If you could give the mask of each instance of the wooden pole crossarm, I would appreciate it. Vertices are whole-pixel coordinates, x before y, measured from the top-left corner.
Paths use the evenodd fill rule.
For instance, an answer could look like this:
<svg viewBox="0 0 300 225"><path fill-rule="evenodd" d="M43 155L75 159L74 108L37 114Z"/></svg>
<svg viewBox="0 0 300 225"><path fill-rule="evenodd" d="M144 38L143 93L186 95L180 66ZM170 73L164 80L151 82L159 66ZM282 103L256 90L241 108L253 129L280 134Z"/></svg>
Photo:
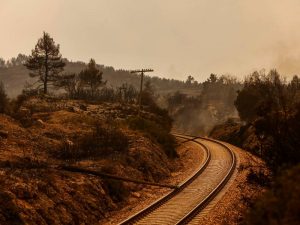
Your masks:
<svg viewBox="0 0 300 225"><path fill-rule="evenodd" d="M144 73L147 72L154 72L154 70L152 69L142 69L138 70L132 70L131 73L141 73L140 91L139 95L138 104L139 105L138 110L138 116L140 116L142 97L143 85Z"/></svg>
<svg viewBox="0 0 300 225"><path fill-rule="evenodd" d="M131 70L130 73L139 73L150 72L154 72L154 70L152 69L142 69L138 70Z"/></svg>

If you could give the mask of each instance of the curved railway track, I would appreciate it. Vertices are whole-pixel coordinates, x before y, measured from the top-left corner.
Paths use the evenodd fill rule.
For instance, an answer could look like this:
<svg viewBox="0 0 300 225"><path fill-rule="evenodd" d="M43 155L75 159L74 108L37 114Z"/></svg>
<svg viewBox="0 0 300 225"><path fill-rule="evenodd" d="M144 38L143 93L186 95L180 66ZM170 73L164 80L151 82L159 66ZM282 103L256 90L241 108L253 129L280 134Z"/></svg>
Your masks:
<svg viewBox="0 0 300 225"><path fill-rule="evenodd" d="M194 217L200 213L203 208L220 192L230 178L235 169L236 159L232 150L220 142L206 138L185 135L177 134L173 134L178 138L189 140L198 144L205 152L205 158L204 162L197 170L194 174L178 186L178 188L170 192L146 208L131 217L120 223L120 225L135 224L144 224L148 225L157 224L161 225L168 224L188 224Z"/></svg>

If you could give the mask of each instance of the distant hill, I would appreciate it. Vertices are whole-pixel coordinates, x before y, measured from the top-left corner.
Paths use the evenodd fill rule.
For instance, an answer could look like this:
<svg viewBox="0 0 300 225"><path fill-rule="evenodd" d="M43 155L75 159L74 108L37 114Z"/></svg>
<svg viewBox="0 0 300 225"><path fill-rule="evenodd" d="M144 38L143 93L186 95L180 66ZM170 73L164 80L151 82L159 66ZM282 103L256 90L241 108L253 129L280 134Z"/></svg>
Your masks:
<svg viewBox="0 0 300 225"><path fill-rule="evenodd" d="M206 135L216 125L223 123L229 118L236 117L237 113L234 103L237 95L237 91L241 89L242 85L236 78L229 75L223 75L219 76L215 74L211 74L207 80L199 84L192 76L188 76L186 81L162 78L154 76L146 76L144 81L150 80L155 96L156 103L161 107L167 109L174 120L174 127L183 132L199 135L199 134ZM29 71L22 65L26 60L26 56L21 55L14 60L7 61L3 64L0 63L0 80L4 83L6 91L10 98L14 98L23 91L25 83L34 83L38 79L29 77ZM140 79L140 75L131 73L125 70L115 70L112 66L97 65L103 73L103 79L107 81L106 87L118 87L126 83L132 85L139 91ZM86 67L86 63L82 62L72 62L65 59L66 65L64 73L78 73ZM155 73L150 74L155 76Z"/></svg>
<svg viewBox="0 0 300 225"><path fill-rule="evenodd" d="M4 83L7 93L11 97L15 97L20 94L26 83L34 83L37 79L29 77L29 71L22 65L11 65L7 67L0 67L0 80ZM172 79L168 79L164 78L146 76L145 80L150 79L151 82L156 92L161 94L165 94L174 92L178 90L191 95L198 95L201 91L201 84L195 83L189 83L182 81ZM128 71L124 70L116 70L110 66L98 65L100 69L103 73L104 80L107 80L107 85L110 86L116 87L120 86L125 83L131 84L137 88L139 87L140 83L140 76L136 74L132 74ZM72 62L65 60L67 61L64 73L78 73L87 65L82 62Z"/></svg>

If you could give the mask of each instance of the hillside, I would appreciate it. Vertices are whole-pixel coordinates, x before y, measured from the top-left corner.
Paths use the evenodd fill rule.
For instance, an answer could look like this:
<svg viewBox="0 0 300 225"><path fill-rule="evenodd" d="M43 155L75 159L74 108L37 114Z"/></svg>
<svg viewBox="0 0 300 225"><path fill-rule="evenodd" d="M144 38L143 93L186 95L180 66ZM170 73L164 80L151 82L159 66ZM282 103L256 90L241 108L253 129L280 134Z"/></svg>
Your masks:
<svg viewBox="0 0 300 225"><path fill-rule="evenodd" d="M98 104L88 104L81 101L60 100L51 98L41 98L31 97L24 102L14 118L0 113L0 202L6 202L0 206L0 224L68 224L75 220L79 223L95 224L102 218L106 218L109 212L122 208L129 201L138 201L137 197L132 199L133 193L142 187L131 183L123 183L115 180L103 179L86 174L75 173L62 170L62 166L71 165L135 179L157 182L169 177L174 168L171 163L173 160L153 136L133 128L129 118L133 118L137 111L134 106L108 103ZM142 116L158 123L163 124L159 115L143 111Z"/></svg>
<svg viewBox="0 0 300 225"><path fill-rule="evenodd" d="M237 95L237 91L243 86L238 82L236 78L229 75L223 75L219 76L215 74L211 74L209 78L202 83L198 83L191 75L185 82L177 80L161 78L154 76L146 76L144 80L144 88L148 88L153 95L156 102L160 107L167 109L174 120L174 126L182 132L197 135L207 135L214 126L222 123L231 117L237 117L237 112L234 105L234 101ZM10 65L0 68L0 81L2 80L9 98L15 97L20 94L26 83L34 83L36 80L28 76L29 71L20 64ZM106 81L105 87L116 93L124 91L125 86L122 84L128 84L135 88L135 93L138 94L140 82L140 75L134 74L124 70L116 70L112 67L101 65L97 65L98 69L103 72L103 80ZM78 73L87 67L86 63L81 62L71 62L64 58L66 65L64 73ZM56 93L62 93L63 89L52 91ZM146 87L147 82L151 84Z"/></svg>
<svg viewBox="0 0 300 225"><path fill-rule="evenodd" d="M35 82L35 79L29 77L29 71L22 65L12 65L8 67L0 67L0 79L5 85L7 92L10 97L15 97L20 94L26 83L31 83ZM201 92L201 85L196 85L187 83L182 81L171 79L161 78L154 76L146 76L145 80L150 80L155 90L159 94L166 94L174 92L180 90L184 92L189 94L196 95ZM127 83L132 85L138 89L140 84L140 76L129 72L124 70L116 70L110 66L98 65L98 67L103 73L103 79L107 81L107 86L119 87L123 84ZM67 73L78 73L87 66L82 62L71 62L66 59L66 66L64 72Z"/></svg>

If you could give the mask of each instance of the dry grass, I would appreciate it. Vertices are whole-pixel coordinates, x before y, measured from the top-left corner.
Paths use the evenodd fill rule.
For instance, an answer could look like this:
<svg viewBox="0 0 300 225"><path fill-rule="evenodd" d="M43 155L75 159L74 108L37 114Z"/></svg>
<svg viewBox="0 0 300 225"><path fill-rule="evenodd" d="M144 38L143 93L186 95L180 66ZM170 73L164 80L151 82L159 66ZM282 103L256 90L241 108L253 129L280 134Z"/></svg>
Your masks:
<svg viewBox="0 0 300 225"><path fill-rule="evenodd" d="M45 111L40 108L29 115L33 123L29 126L24 128L19 121L8 116L0 114L0 129L8 133L7 137L0 139L0 179L1 183L0 196L0 201L7 203L0 205L0 224L33 224L38 222L42 224L68 224L74 221L81 223L96 224L98 220L107 216L108 212L122 206L128 199L128 193L132 190L136 191L140 186L126 184L109 180L104 180L81 174L74 174L52 169L57 166L68 164L89 167L100 171L104 168L112 167L115 175L124 176L142 180L157 181L170 175L170 163L164 151L154 142L125 127L120 130L117 124L108 126L106 122L118 120L120 115L126 119L126 112L136 112L126 105L126 111L122 111L124 107L117 108L115 104L89 105L84 109L80 109L80 102L69 102L62 100L46 104L55 104L55 111ZM78 148L70 147L71 153L66 157L61 157L62 148L69 140ZM38 100L39 104L44 105L47 100ZM80 153L73 158L74 150ZM70 106L77 110L69 110Z"/></svg>

